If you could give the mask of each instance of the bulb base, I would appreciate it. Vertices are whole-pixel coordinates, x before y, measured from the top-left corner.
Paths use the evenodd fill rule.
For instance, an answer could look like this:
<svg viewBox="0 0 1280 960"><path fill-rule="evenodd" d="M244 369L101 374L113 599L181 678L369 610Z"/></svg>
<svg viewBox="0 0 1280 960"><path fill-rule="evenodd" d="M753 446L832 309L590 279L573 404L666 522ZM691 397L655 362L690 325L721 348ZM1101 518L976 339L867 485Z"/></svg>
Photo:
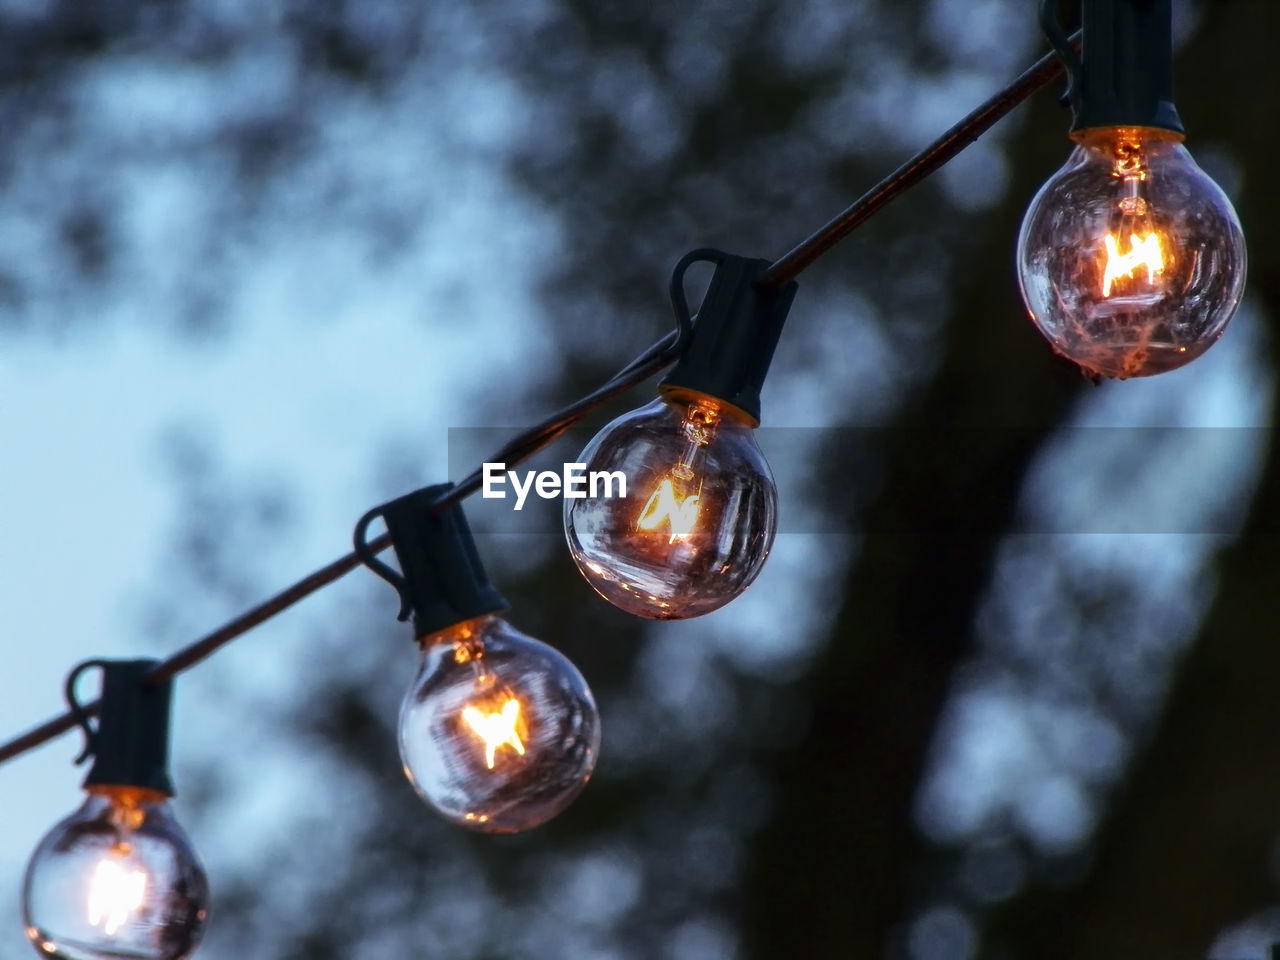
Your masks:
<svg viewBox="0 0 1280 960"><path fill-rule="evenodd" d="M401 621L412 615L416 639L421 639L461 623L507 609L508 603L488 579L462 508L455 504L437 512L433 505L454 486L448 483L429 486L380 506L367 513L356 528L356 549L362 560L397 589L402 599ZM384 518L403 576L397 575L370 555L364 536L369 522L377 515Z"/></svg>
<svg viewBox="0 0 1280 960"><path fill-rule="evenodd" d="M761 413L760 392L798 286L794 280L781 289L763 288L757 284L770 267L770 261L737 256L709 250L699 258L716 263L715 273L698 311L688 346L679 361L658 386L664 397L689 393L711 397L739 411L752 426L758 425Z"/></svg>
<svg viewBox="0 0 1280 960"><path fill-rule="evenodd" d="M1081 0L1082 50L1078 57L1054 17L1056 0L1041 0L1041 22L1047 35L1066 63L1071 82L1064 99L1073 108L1072 134L1099 128L1124 127L1148 127L1186 134L1173 100L1172 35L1172 0Z"/></svg>
<svg viewBox="0 0 1280 960"><path fill-rule="evenodd" d="M139 659L118 661L98 660L82 663L68 676L67 699L87 736L86 756L92 754L93 763L83 785L87 789L103 787L131 788L172 797L174 789L168 766L172 681L147 682L146 677L160 664L157 659ZM75 685L81 673L92 666L102 669L102 691L96 728L89 725L86 711L76 698Z"/></svg>

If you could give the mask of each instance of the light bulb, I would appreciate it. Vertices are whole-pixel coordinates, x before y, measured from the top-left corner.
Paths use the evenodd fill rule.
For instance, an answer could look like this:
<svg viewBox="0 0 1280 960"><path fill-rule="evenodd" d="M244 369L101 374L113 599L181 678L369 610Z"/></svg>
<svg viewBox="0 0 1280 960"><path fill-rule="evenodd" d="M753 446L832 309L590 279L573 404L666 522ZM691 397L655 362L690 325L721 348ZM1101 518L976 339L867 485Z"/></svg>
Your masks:
<svg viewBox="0 0 1280 960"><path fill-rule="evenodd" d="M600 744L600 723L593 697L578 670L553 648L522 634L497 616L483 616L423 637L421 666L400 710L399 742L406 773L417 792L444 817L466 827L492 833L512 833L539 826L564 809L584 787L595 766Z"/></svg>
<svg viewBox="0 0 1280 960"><path fill-rule="evenodd" d="M1073 134L1078 143L1066 163L1039 191L1022 221L1016 262L1022 294L1032 319L1057 352L1078 364L1087 375L1121 378L1152 375L1180 367L1204 353L1221 336L1243 293L1246 269L1245 241L1235 213L1223 191L1195 164L1176 131L1146 127L1100 127Z"/></svg>
<svg viewBox="0 0 1280 960"><path fill-rule="evenodd" d="M564 520L567 541L576 564L597 592L624 611L652 619L685 619L714 611L742 593L758 575L771 549L777 526L777 492L767 463L756 442L752 423L732 406L686 391L679 391L610 422L579 455L588 472L621 472L626 479L626 496L609 497L602 488L584 498L565 499Z"/></svg>
<svg viewBox="0 0 1280 960"><path fill-rule="evenodd" d="M23 885L22 906L27 935L41 955L69 960L179 960L193 955L202 937L208 916L209 892L205 874L184 831L172 815L163 792L132 787L92 786L82 806L45 835L29 862Z"/></svg>

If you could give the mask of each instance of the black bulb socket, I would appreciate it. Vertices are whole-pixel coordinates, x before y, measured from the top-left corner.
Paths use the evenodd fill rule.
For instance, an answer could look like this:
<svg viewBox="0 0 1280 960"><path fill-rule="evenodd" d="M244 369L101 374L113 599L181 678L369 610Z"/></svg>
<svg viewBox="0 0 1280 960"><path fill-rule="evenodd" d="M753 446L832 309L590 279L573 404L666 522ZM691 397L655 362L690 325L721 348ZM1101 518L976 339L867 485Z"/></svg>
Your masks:
<svg viewBox="0 0 1280 960"><path fill-rule="evenodd" d="M72 674L73 682L80 669L95 665L102 669L102 689L96 727L88 731L88 751L94 758L83 787L117 787L150 790L172 798L175 790L169 770L169 751L172 680L149 682L145 679L160 663L153 659L90 661Z"/></svg>
<svg viewBox="0 0 1280 960"><path fill-rule="evenodd" d="M659 385L660 394L671 399L684 399L690 395L710 397L738 411L753 426L759 425L761 414L760 392L798 286L794 280L779 289L759 284L771 265L769 260L742 257L713 251L705 257L716 264L715 272L695 318L688 346L675 366Z"/></svg>
<svg viewBox="0 0 1280 960"><path fill-rule="evenodd" d="M433 505L454 486L446 483L426 487L376 508L384 519L403 577L398 587L405 607L401 619L411 612L416 636L420 640L432 634L472 619L506 610L509 604L490 581L484 568L462 507L456 503L437 511Z"/></svg>
<svg viewBox="0 0 1280 960"><path fill-rule="evenodd" d="M1072 134L1099 128L1156 128L1186 135L1173 98L1172 31L1172 0L1081 0L1082 49L1079 58L1061 36L1060 30L1050 38L1065 58L1072 81L1066 97L1073 110ZM1054 0L1043 0L1047 13L1041 17L1049 33Z"/></svg>

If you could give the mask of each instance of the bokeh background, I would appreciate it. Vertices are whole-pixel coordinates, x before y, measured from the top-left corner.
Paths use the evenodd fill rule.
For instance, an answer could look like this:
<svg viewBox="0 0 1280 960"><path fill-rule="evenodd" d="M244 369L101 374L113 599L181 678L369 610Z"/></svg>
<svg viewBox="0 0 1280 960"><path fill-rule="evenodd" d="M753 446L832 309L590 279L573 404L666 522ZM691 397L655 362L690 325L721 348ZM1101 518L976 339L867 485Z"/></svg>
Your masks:
<svg viewBox="0 0 1280 960"><path fill-rule="evenodd" d="M594 597L554 532L482 535L480 546L520 628L561 648L586 674L603 712L604 748L595 779L561 818L528 836L488 839L445 825L420 804L399 771L393 724L417 654L386 585L361 571L240 640L177 684L177 807L212 874L216 915L200 957L665 960L858 957L892 960L1259 960L1280 929L1280 451L1273 439L1280 269L1278 6L1269 0L1175 2L1179 103L1195 156L1235 199L1251 251L1247 299L1220 344L1192 366L1150 381L1090 385L1039 341L1017 298L1012 249L1022 209L1070 149L1056 83L806 272L764 396L766 443L780 484L784 533L757 585L723 611L690 623L637 622ZM450 428L522 427L607 376L670 326L666 276L680 254L703 244L768 258L782 253L1043 53L1031 0L510 0L445 4L360 0L0 0L0 733L16 733L59 711L62 677L88 656L163 655L348 549L350 527L369 505L472 468L448 458ZM25 957L16 890L30 849L78 800L74 736L0 767L0 957ZM642 387L595 418L596 427L651 395ZM536 462L552 466L577 454L566 440Z"/></svg>

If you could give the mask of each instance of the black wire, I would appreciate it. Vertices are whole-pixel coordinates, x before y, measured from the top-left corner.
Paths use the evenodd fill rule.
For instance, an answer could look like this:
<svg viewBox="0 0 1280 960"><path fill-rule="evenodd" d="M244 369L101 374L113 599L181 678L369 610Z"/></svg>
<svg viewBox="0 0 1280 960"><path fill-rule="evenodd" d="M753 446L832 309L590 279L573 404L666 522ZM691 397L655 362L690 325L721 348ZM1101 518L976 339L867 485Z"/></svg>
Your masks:
<svg viewBox="0 0 1280 960"><path fill-rule="evenodd" d="M1011 110L1064 71L1061 62L1053 52L1041 58L1033 66L919 153L826 225L814 233L773 264L760 283L783 286L891 200L941 167ZM656 342L596 390L514 437L486 461L518 464L544 448L596 408L677 360L691 331L687 310L682 317L683 290L676 291L684 272L678 266L672 277L672 297L678 328ZM346 554L163 660L148 676L149 683L168 679L196 665L223 646L348 573L360 563L354 553ZM0 746L0 764L45 743L77 725L70 712L55 717ZM482 487L483 466L464 477L433 506L436 510L459 501ZM371 552L378 553L390 546L390 538L385 534L367 543ZM83 705L86 712L96 713L98 702ZM680 261L684 266L699 250ZM1070 42L1079 43L1078 32Z"/></svg>
<svg viewBox="0 0 1280 960"><path fill-rule="evenodd" d="M598 407L674 362L683 350L688 334L682 329L673 332L653 345L612 378L596 390L515 437L487 459L486 463L500 462L517 465L544 448ZM483 470L482 465L459 481L435 506L441 508L459 501L478 490L482 484Z"/></svg>
<svg viewBox="0 0 1280 960"><path fill-rule="evenodd" d="M1033 93L1064 72L1064 64L1056 51L1042 57L1009 85L994 95L884 179L842 212L771 265L759 284L781 288L891 201L938 170ZM1065 41L1070 49L1078 49L1083 34L1079 30Z"/></svg>

